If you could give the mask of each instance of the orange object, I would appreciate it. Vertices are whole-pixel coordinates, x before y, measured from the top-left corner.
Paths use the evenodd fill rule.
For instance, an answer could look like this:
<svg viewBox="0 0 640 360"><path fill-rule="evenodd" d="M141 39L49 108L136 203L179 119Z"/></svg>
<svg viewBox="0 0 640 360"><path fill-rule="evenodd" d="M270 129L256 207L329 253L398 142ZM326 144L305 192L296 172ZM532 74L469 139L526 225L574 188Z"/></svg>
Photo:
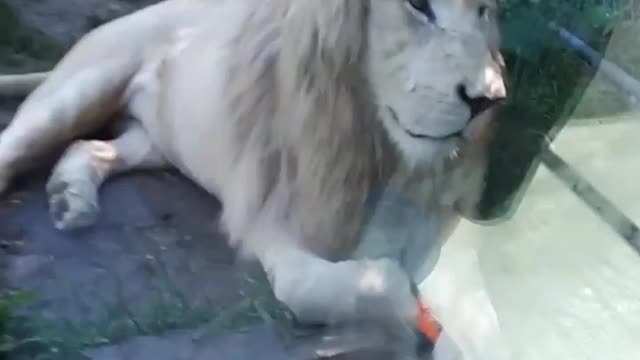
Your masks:
<svg viewBox="0 0 640 360"><path fill-rule="evenodd" d="M417 325L420 332L423 333L434 345L440 335L441 331L440 325L437 322L432 316L430 311L428 307L420 300L418 300L418 307L419 309L417 319Z"/></svg>

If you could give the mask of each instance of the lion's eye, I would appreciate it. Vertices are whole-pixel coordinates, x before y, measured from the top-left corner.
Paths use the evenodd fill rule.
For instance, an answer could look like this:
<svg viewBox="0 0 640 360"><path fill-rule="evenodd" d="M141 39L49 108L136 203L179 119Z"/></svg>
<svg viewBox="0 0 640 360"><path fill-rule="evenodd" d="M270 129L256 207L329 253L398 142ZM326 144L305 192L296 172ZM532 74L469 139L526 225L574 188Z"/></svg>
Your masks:
<svg viewBox="0 0 640 360"><path fill-rule="evenodd" d="M480 5L478 8L478 17L482 19L488 18L489 14L489 7L486 5Z"/></svg>
<svg viewBox="0 0 640 360"><path fill-rule="evenodd" d="M426 16L430 21L435 22L436 18L432 8L429 0L408 0L408 1L412 7Z"/></svg>

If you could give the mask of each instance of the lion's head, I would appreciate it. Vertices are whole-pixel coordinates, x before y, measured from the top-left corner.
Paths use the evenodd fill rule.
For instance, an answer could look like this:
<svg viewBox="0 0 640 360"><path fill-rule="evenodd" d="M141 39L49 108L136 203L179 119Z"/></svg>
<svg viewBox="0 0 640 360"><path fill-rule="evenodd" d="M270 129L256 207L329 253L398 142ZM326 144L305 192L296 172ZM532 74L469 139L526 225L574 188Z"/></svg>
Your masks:
<svg viewBox="0 0 640 360"><path fill-rule="evenodd" d="M229 73L229 103L237 125L236 140L241 145L236 154L238 163L259 168L262 175L251 205L244 205L248 214L229 211L224 216L232 238L241 238L250 220L268 208L269 216L282 218L294 225L310 248L325 254L344 256L357 245L364 205L371 192L386 186L399 171L429 174L428 170L463 144L475 142L487 125L487 116L475 116L492 103L505 97L494 0L271 0L266 2L257 1L232 45L233 67ZM437 180L438 186L453 186L449 180Z"/></svg>
<svg viewBox="0 0 640 360"><path fill-rule="evenodd" d="M506 93L502 75L502 60L498 51L499 39L496 18L496 5L494 0L425 0L379 1L373 0L369 16L368 37L368 72L381 118L392 139L408 157L417 160L431 158L434 150L447 142L464 135L472 118L494 101L503 99Z"/></svg>

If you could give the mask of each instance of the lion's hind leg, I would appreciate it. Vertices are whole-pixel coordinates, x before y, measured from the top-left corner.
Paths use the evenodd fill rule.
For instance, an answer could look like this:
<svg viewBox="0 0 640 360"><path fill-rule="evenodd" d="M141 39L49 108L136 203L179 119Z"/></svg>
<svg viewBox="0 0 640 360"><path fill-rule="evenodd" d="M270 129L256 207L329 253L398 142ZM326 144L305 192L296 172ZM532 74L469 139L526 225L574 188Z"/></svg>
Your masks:
<svg viewBox="0 0 640 360"><path fill-rule="evenodd" d="M95 64L76 67L70 60L64 60L35 91L31 93L21 105L10 124L0 135L0 193L2 193L17 174L34 166L34 160L66 144L76 138L96 130L103 126L121 106L123 93L136 69L128 64L128 60L106 62L96 58Z"/></svg>
<svg viewBox="0 0 640 360"><path fill-rule="evenodd" d="M49 197L50 212L56 227L61 230L70 230L93 225L99 212L98 193L100 185L111 176L124 172L139 169L161 168L167 165L163 156L154 145L146 132L138 121L132 119L127 121L125 130L116 138L110 141L88 140L80 140L73 143L65 152L57 164L47 184L47 190Z"/></svg>

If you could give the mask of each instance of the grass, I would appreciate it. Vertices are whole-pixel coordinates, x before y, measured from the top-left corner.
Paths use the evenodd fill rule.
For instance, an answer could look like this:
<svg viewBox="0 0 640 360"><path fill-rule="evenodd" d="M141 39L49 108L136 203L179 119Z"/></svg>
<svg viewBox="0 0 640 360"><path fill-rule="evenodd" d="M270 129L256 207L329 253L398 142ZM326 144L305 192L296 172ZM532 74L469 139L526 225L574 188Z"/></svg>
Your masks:
<svg viewBox="0 0 640 360"><path fill-rule="evenodd" d="M85 359L82 353L84 349L101 346L118 344L139 336L162 336L178 330L199 328L201 335L216 335L230 331L236 332L259 324L287 320L289 315L276 301L266 283L248 278L252 285L250 292L239 302L223 307L218 307L208 304L192 307L187 306L178 296L165 296L149 306L144 312L135 315L123 310L121 304L109 304L104 306L105 312L99 320L91 322L87 321L75 323L58 319L54 320L45 319L30 311L18 311L33 299L33 295L28 296L17 293L6 293L12 295L0 296L0 334L4 334L0 343L0 358L49 360L63 360Z"/></svg>
<svg viewBox="0 0 640 360"><path fill-rule="evenodd" d="M500 113L498 132L491 149L492 154L487 177L487 187L481 205L482 218L486 219L507 218L514 209L514 205L518 203L518 194L534 166L538 153L554 130L564 122L573 111L595 72L584 64L547 31L543 24L531 21L509 24L503 31L504 35L515 34L516 38L505 38L506 47L503 51L509 72L511 97ZM522 31L516 31L511 28L528 27L535 38L517 38Z"/></svg>
<svg viewBox="0 0 640 360"><path fill-rule="evenodd" d="M0 358L7 358L9 354L26 344L29 340L28 338L22 339L14 335L19 326L18 313L34 299L33 294L27 292L13 291L4 291L0 293Z"/></svg>
<svg viewBox="0 0 640 360"><path fill-rule="evenodd" d="M595 70L586 65L570 50L545 28L543 23L536 20L534 11L517 13L503 20L504 52L509 72L511 98L500 114L500 124L497 136L492 148L492 159L487 177L487 186L480 208L481 216L485 221L508 219L515 211L532 175L537 167L540 149L547 144L564 125L569 118L600 118L613 115L631 108L625 95L604 79L597 77ZM635 45L640 24L636 23L609 23L602 30L579 21L585 19L579 18L560 22L576 33L598 51L603 52L609 47L616 50L607 53L607 57L640 79L640 53ZM613 37L609 31L615 27Z"/></svg>
<svg viewBox="0 0 640 360"><path fill-rule="evenodd" d="M637 108L638 104L631 103L618 89L604 78L597 75L592 86L586 92L581 102L575 111L574 116L580 118L597 118L622 112L626 112ZM636 79L640 79L640 50L637 46L633 46L637 43L637 35L640 31L640 22L625 22L616 27L615 33L611 37L606 50L606 57Z"/></svg>

